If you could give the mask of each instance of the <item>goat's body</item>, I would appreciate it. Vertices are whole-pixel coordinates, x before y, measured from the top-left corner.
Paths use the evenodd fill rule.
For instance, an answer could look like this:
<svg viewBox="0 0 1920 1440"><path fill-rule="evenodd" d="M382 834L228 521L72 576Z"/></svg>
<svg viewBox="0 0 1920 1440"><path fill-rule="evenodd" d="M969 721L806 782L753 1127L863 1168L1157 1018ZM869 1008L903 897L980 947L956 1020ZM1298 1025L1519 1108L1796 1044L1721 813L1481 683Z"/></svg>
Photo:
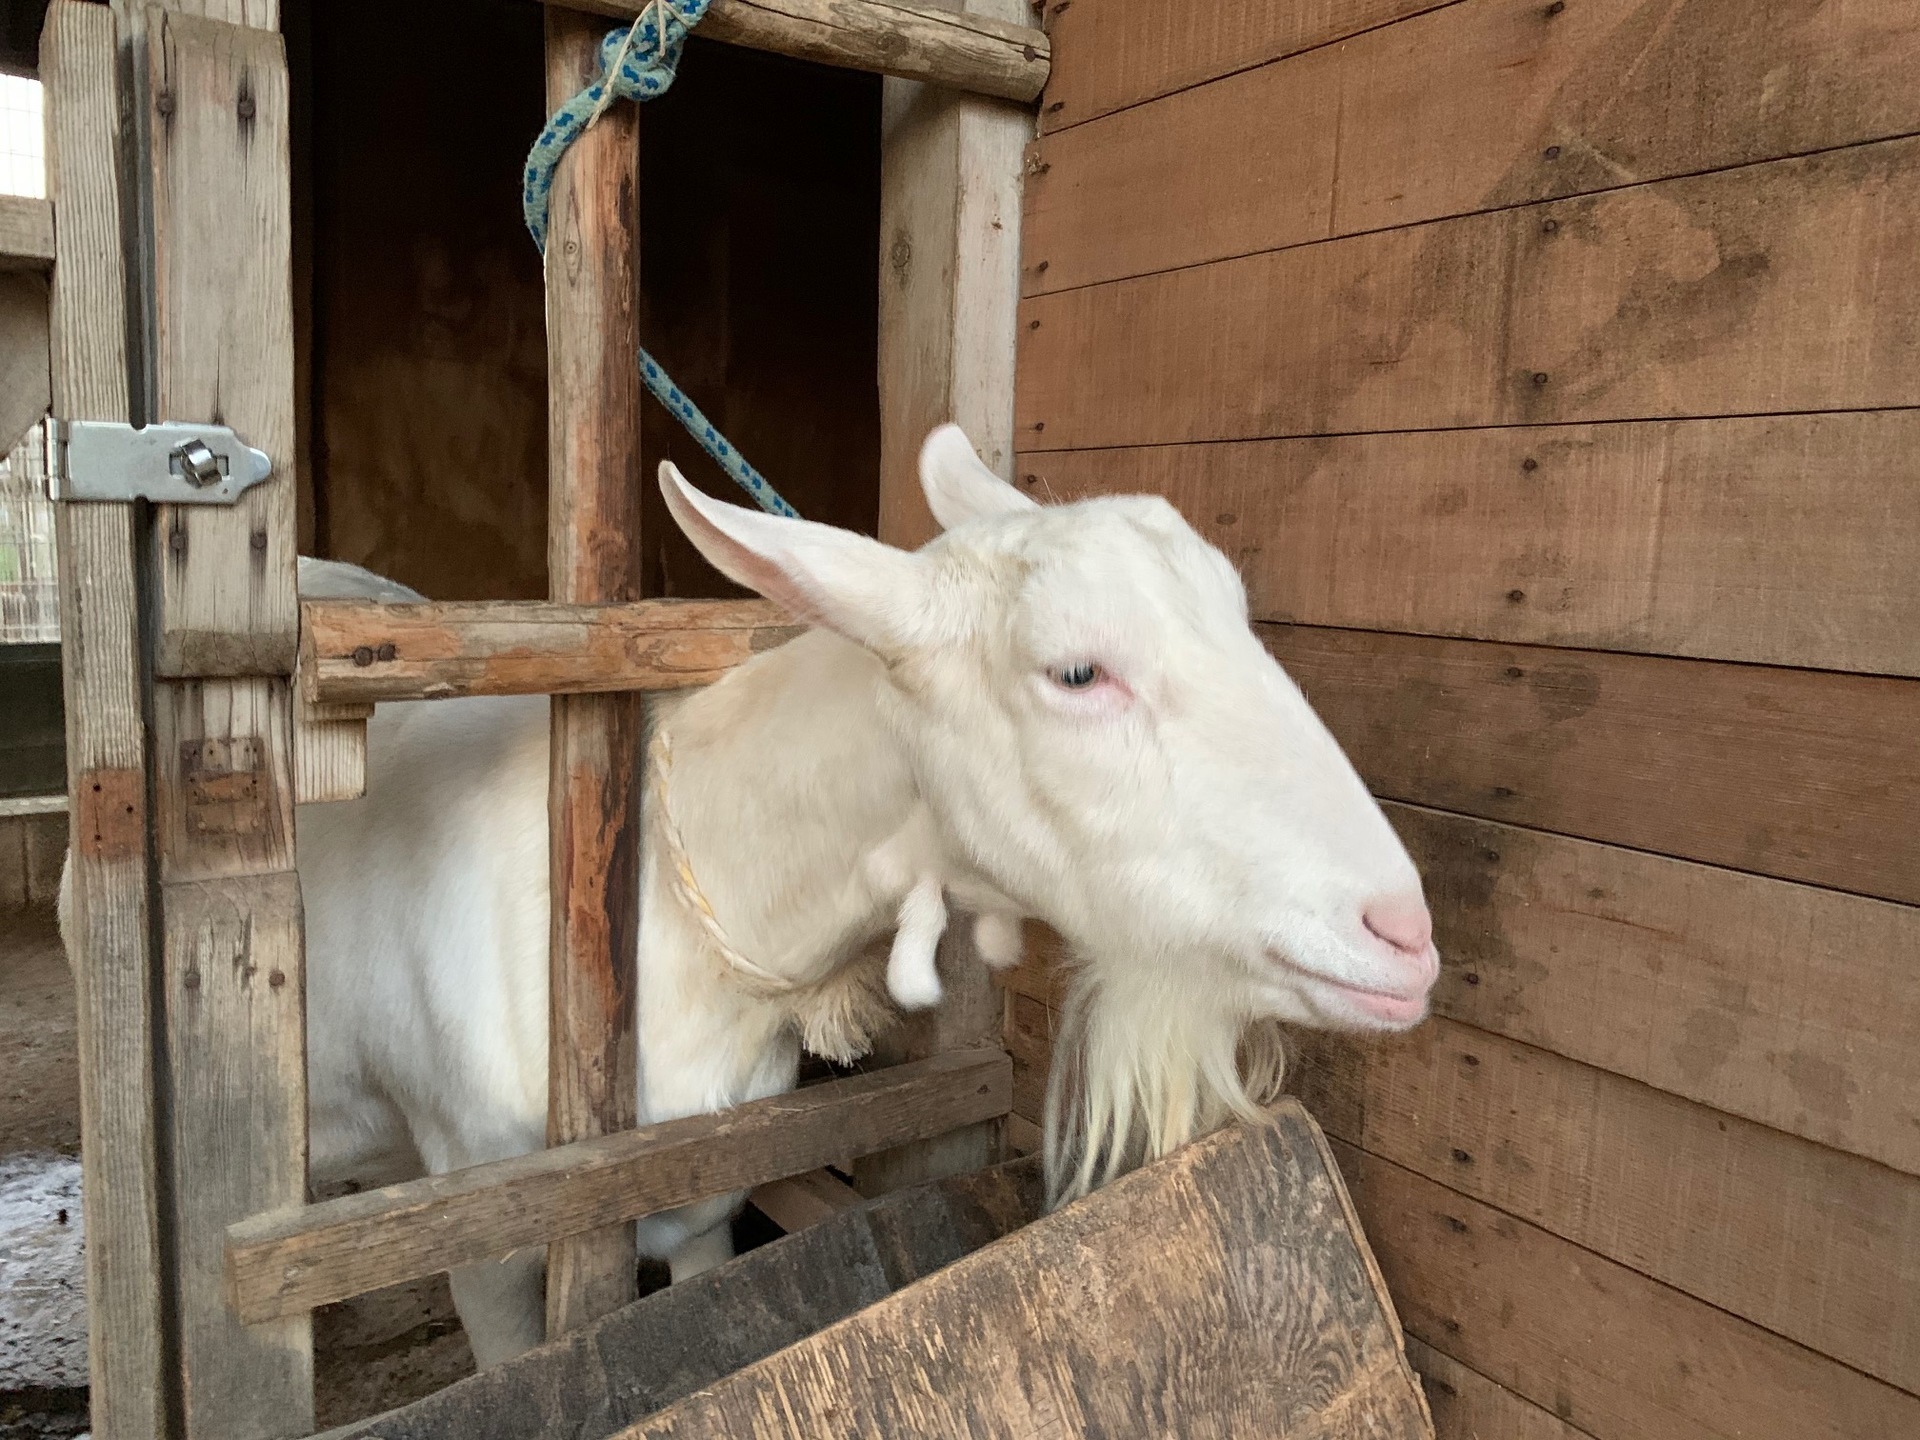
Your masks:
<svg viewBox="0 0 1920 1440"><path fill-rule="evenodd" d="M548 1061L548 701L536 696L381 705L370 726L366 798L300 810L298 854L307 917L311 1139L315 1179L388 1179L413 1167L437 1173L530 1151L545 1144ZM689 854L735 948L799 988L774 992L733 971L669 885L654 794L648 794L638 984L641 1124L700 1113L792 1088L802 1033L824 1034L851 1051L880 1016L884 952L875 949L909 885L934 862L920 842L913 779L877 703L880 663L852 643L818 631L764 656L664 713L672 744L672 807ZM538 1258L456 1273L456 1291L484 1362L538 1339ZM684 1273L727 1251L713 1231L738 1202L733 1196L640 1223L639 1246Z"/></svg>

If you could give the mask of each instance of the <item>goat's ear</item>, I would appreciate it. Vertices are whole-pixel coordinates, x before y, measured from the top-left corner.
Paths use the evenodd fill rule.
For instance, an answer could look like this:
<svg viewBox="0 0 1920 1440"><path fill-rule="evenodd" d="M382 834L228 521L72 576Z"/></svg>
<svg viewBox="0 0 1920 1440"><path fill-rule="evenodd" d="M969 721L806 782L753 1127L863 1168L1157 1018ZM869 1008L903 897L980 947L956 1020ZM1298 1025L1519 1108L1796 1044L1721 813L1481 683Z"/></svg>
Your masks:
<svg viewBox="0 0 1920 1440"><path fill-rule="evenodd" d="M926 562L911 554L849 531L799 519L778 517L717 501L692 486L670 461L660 463L660 483L670 513L702 555L724 575L786 608L796 619L833 630L877 651L890 652L913 643L927 631L929 592Z"/></svg>
<svg viewBox="0 0 1920 1440"><path fill-rule="evenodd" d="M922 445L918 467L923 491L933 515L943 529L950 529L967 521L1034 509L1037 504L984 465L958 425L946 424L933 430Z"/></svg>

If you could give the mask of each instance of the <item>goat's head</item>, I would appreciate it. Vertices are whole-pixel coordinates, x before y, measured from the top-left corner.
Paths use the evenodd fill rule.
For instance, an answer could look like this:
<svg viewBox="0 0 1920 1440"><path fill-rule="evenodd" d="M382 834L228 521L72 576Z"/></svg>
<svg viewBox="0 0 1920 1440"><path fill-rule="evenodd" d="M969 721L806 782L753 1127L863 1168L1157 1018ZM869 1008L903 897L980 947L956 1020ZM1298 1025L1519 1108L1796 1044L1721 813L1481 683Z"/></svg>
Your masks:
<svg viewBox="0 0 1920 1440"><path fill-rule="evenodd" d="M922 488L945 534L912 554L832 527L761 515L705 498L665 465L662 481L674 517L721 572L879 654L890 675L889 702L932 812L959 853L1004 893L1065 935L1080 962L1068 1037L1078 1064L1057 1066L1049 1138L1057 1191L1071 1194L1258 1101L1279 1079L1274 1022L1353 1030L1398 1031L1421 1021L1439 963L1416 869L1342 751L1250 627L1244 588L1231 564L1159 497L1112 497L1042 508L985 468L956 426L932 434L920 455Z"/></svg>

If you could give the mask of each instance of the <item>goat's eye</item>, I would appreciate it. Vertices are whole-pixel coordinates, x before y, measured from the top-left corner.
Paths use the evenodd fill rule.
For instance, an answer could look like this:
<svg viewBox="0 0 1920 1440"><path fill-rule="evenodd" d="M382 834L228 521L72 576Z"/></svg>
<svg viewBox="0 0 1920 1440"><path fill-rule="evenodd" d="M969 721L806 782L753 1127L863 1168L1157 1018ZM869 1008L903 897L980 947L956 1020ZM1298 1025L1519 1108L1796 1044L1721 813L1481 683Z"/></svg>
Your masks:
<svg viewBox="0 0 1920 1440"><path fill-rule="evenodd" d="M1098 665L1088 662L1058 669L1052 672L1052 677L1056 683L1068 690L1078 690L1087 688L1095 683L1101 678L1102 672Z"/></svg>

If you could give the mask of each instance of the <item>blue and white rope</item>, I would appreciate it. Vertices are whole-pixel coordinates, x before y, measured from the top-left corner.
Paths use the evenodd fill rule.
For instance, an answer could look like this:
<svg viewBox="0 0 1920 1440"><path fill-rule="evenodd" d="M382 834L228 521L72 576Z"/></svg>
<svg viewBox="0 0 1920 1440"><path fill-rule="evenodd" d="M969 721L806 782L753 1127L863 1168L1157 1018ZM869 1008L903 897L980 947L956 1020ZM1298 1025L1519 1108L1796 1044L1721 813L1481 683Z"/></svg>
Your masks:
<svg viewBox="0 0 1920 1440"><path fill-rule="evenodd" d="M544 127L527 158L523 186L523 215L534 241L544 256L548 229L552 185L562 155L616 98L642 102L661 96L672 83L689 31L705 16L712 0L650 0L631 26L612 30L601 42L601 78L564 103ZM642 376L648 390L677 418L726 473L766 511L793 518L798 514L719 432L644 349L638 353Z"/></svg>

